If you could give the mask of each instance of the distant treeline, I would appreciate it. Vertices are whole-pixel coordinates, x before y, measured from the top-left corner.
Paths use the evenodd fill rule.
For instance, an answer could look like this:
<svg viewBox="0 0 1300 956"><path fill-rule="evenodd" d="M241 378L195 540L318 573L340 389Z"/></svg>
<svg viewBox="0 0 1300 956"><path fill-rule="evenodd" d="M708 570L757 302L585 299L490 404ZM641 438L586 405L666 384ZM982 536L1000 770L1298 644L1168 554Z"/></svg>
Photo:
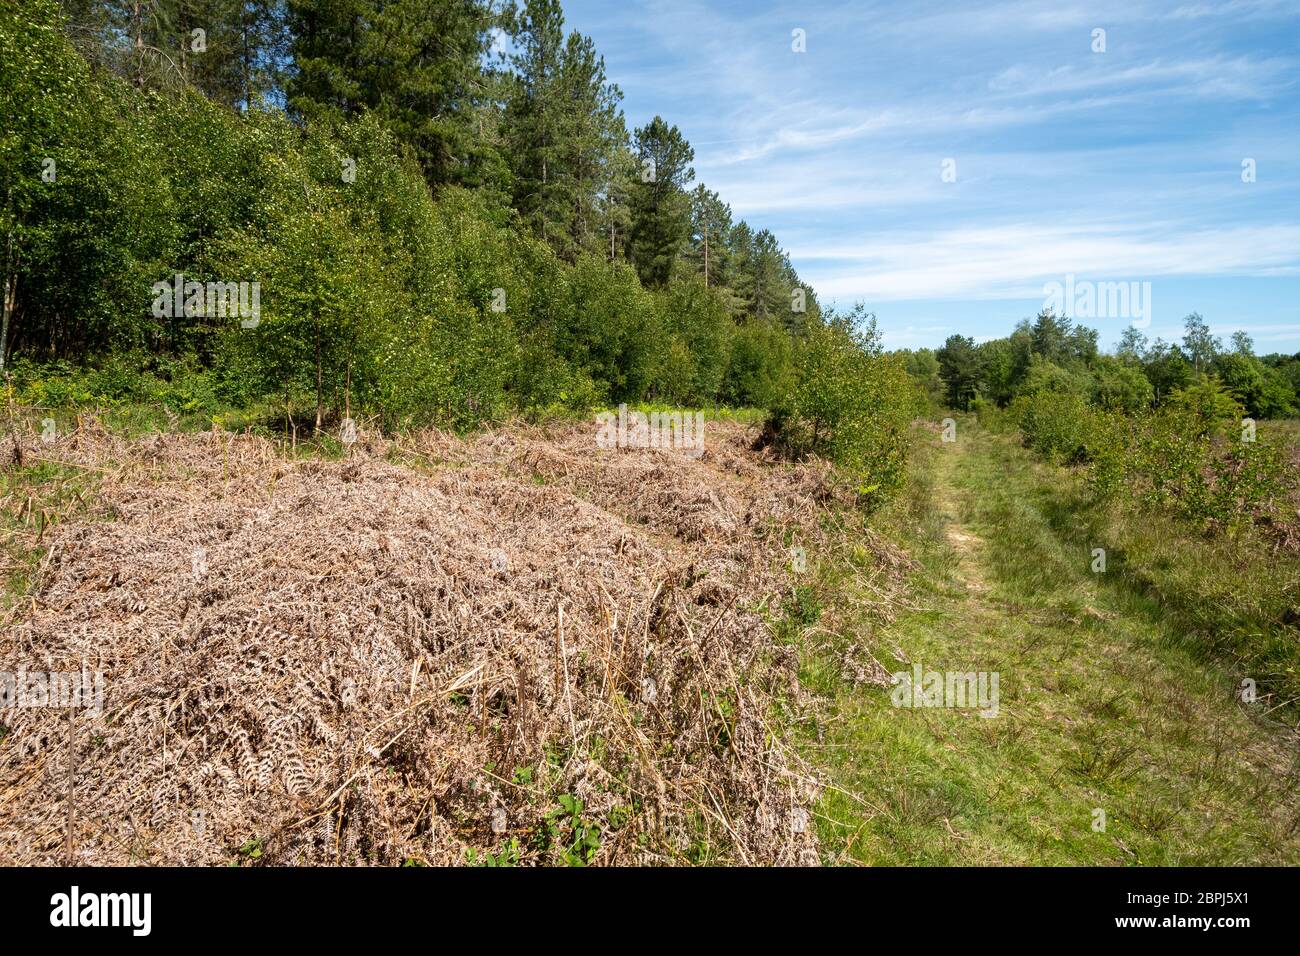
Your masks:
<svg viewBox="0 0 1300 956"><path fill-rule="evenodd" d="M1227 350L1198 313L1186 317L1183 343L1148 342L1139 329L1128 327L1114 356L1098 352L1097 332L1045 311L1033 323L1021 322L1010 337L974 344L970 338L952 335L940 350L905 353L908 370L929 390L932 402L975 411L987 425L1016 427L1024 443L1053 460L1083 467L1097 500L1133 502L1168 510L1208 531L1258 532L1292 549L1296 543L1296 504L1300 479L1294 465L1294 449L1285 427L1256 430L1256 419L1295 415L1300 384L1300 356L1255 356L1248 335L1235 333Z"/></svg>
<svg viewBox="0 0 1300 956"><path fill-rule="evenodd" d="M721 403L770 409L773 436L795 453L814 451L861 465L870 457L895 476L916 392L897 362L883 357L870 315L823 313L771 233L735 220L723 199L694 180L692 148L677 128L659 117L628 134L614 86L589 38L567 32L555 0L529 0L519 8L460 0L27 0L0 10L0 151L5 294L0 352L21 399L35 404L157 400L188 411L269 404L325 422L360 409L391 429L430 422L462 426L521 412L642 401L694 405ZM872 495L896 481L888 477L861 485Z"/></svg>
<svg viewBox="0 0 1300 956"><path fill-rule="evenodd" d="M904 351L909 370L925 387L934 401L965 410L982 401L1005 407L1020 395L1068 394L1100 409L1133 412L1168 404L1190 389L1221 391L1255 418L1283 418L1300 413L1300 354L1256 356L1251 338L1243 332L1234 333L1228 346L1213 335L1199 313L1187 316L1182 343L1152 342L1136 327L1126 329L1113 356L1099 351L1097 331L1044 311L1033 322L1022 320L1010 336L976 344L971 338L953 334L939 350Z"/></svg>

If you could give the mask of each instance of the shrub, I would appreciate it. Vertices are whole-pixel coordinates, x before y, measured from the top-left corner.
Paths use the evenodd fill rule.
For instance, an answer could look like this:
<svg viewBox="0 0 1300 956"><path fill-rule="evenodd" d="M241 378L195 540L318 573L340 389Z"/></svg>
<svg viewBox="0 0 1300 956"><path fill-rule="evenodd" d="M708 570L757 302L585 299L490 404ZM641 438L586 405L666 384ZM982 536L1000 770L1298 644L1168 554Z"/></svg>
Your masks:
<svg viewBox="0 0 1300 956"><path fill-rule="evenodd" d="M899 489L905 481L907 427L921 408L921 393L899 358L881 354L873 317L865 320L860 306L847 315L828 314L824 321L812 318L805 325L795 343L793 387L776 402L768 422L768 432L785 453L794 457L821 456L833 461L853 484L861 503L870 510Z"/></svg>
<svg viewBox="0 0 1300 956"><path fill-rule="evenodd" d="M971 403L970 409L976 416L977 420L981 426L995 432L1003 431L1006 427L1005 423L1008 417L1006 413L992 400L982 396L978 396Z"/></svg>
<svg viewBox="0 0 1300 956"><path fill-rule="evenodd" d="M1171 409L1187 412L1189 416L1185 420L1194 431L1198 437L1224 433L1226 429L1236 430L1244 414L1244 409L1216 378L1208 377L1173 392L1168 403Z"/></svg>
<svg viewBox="0 0 1300 956"><path fill-rule="evenodd" d="M1168 509L1199 526L1236 532L1256 523L1270 523L1286 517L1286 502L1296 489L1297 477L1289 466L1286 447L1278 440L1263 434L1254 442L1242 441L1239 429L1214 431L1206 425L1206 408L1219 406L1211 389L1177 407L1169 407L1133 419L1115 418L1115 439L1104 455L1095 455L1090 479L1095 486L1112 492L1121 480L1133 489L1134 498L1146 504Z"/></svg>
<svg viewBox="0 0 1300 956"><path fill-rule="evenodd" d="M643 396L651 382L655 351L663 347L670 337L664 333L654 297L642 287L633 268L623 263L607 263L596 257L588 256L579 259L570 276L571 295L569 320L558 329L558 346L560 356L591 377L602 402L615 403L637 400Z"/></svg>
<svg viewBox="0 0 1300 956"><path fill-rule="evenodd" d="M1205 508L1208 519L1232 533L1257 523L1271 524L1282 518L1292 518L1287 501L1296 488L1297 479L1290 464L1286 447L1269 436L1261 436L1254 442L1229 442L1223 453L1215 457Z"/></svg>
<svg viewBox="0 0 1300 956"><path fill-rule="evenodd" d="M1092 392L1092 402L1105 409L1133 414L1150 407L1154 400L1154 389L1146 375L1136 365L1119 363L1113 359L1099 360L1093 371L1095 381Z"/></svg>
<svg viewBox="0 0 1300 956"><path fill-rule="evenodd" d="M1072 392L1043 391L1037 394L1022 394L1013 401L1009 410L1012 417L1019 425L1026 444L1055 461L1080 462L1087 460L1094 414L1082 397Z"/></svg>
<svg viewBox="0 0 1300 956"><path fill-rule="evenodd" d="M685 361L685 382L675 385L676 392L661 392L663 397L685 404L703 404L716 401L721 391L732 345L734 326L721 299L717 293L704 285L702 278L693 276L673 281L661 296L661 310L665 328L679 340L684 351L676 361Z"/></svg>
<svg viewBox="0 0 1300 956"><path fill-rule="evenodd" d="M1089 397L1092 389L1092 382L1086 371L1060 366L1035 355L1031 361L1023 382L1018 391L1018 395L1066 394L1083 398Z"/></svg>
<svg viewBox="0 0 1300 956"><path fill-rule="evenodd" d="M792 346L790 336L770 321L751 319L740 323L734 330L722 394L725 401L738 406L765 408L773 408L783 396L793 388Z"/></svg>

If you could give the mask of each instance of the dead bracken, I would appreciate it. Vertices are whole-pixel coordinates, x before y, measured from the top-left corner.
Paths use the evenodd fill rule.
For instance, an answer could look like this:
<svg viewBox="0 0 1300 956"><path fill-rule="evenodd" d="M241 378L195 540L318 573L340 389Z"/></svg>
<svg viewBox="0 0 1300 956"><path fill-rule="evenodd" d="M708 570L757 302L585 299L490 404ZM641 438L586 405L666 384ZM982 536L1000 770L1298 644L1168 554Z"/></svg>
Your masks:
<svg viewBox="0 0 1300 956"><path fill-rule="evenodd" d="M217 432L126 440L89 421L51 445L23 435L23 453L100 472L94 508L44 531L45 554L32 596L9 611L0 634L0 665L104 671L106 692L102 717L43 708L9 710L0 755L0 862L7 864L454 864L493 856L523 862L816 864L819 854L810 814L820 786L775 725L778 713L801 709L795 652L774 640L770 623L789 584L788 541L817 541L820 511L838 492L823 463L780 464L751 449L753 434L739 424L711 423L705 454L695 460L670 451L595 448L590 425L511 426L465 439L430 431L391 441L364 434L344 460L294 459L267 438Z"/></svg>

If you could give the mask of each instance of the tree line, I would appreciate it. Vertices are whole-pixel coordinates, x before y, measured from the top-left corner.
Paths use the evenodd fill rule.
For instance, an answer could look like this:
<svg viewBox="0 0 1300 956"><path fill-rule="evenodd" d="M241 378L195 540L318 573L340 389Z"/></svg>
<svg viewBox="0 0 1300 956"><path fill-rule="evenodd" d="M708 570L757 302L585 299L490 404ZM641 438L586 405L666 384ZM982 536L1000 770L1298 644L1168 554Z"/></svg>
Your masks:
<svg viewBox="0 0 1300 956"><path fill-rule="evenodd" d="M137 282L116 291L128 272L207 271L216 248L268 198L244 170L218 167L277 118L287 121L275 134L300 145L321 130L338 145L359 122L376 126L392 155L351 156L360 194L388 167L412 159L438 202L453 189L469 190L484 219L542 241L567 268L588 257L631 267L643 287L656 292L697 279L708 295L672 294L673 302L707 303L737 326L757 323L743 334L750 346L792 331L818 306L770 232L734 220L726 202L694 178L692 149L679 129L659 117L628 133L615 86L590 38L566 30L557 0L529 0L520 7L455 0L63 0L61 28L89 66L72 61L49 34L58 15L49 2L34 3L14 22L4 84L18 122L5 133L5 326L0 361L18 353L33 359L81 358L118 346L123 332L151 350L185 344L181 330L149 329ZM98 262L86 261L89 225L109 209L114 218L140 214L134 236L96 228ZM224 199L192 187L204 175L228 194ZM212 207L242 205L234 216ZM38 31L45 47L25 45ZM803 313L790 307L797 290Z"/></svg>
<svg viewBox="0 0 1300 956"><path fill-rule="evenodd" d="M1241 405L1245 413L1257 418L1282 418L1300 413L1300 355L1276 354L1257 356L1250 336L1238 330L1227 344L1212 334L1201 314L1187 315L1182 342L1150 341L1140 329L1130 326L1123 333L1113 355L1100 352L1097 331L1045 310L1032 321L1023 319L1009 336L976 343L969 336L951 335L940 349L903 352L911 372L925 385L933 398L953 408L968 409L981 401L1004 407L1020 396L1047 392L1072 394L1099 408L1133 413L1165 405L1192 388L1221 392Z"/></svg>
<svg viewBox="0 0 1300 956"><path fill-rule="evenodd" d="M900 482L903 432L915 405L915 389L897 362L882 354L871 315L823 310L771 232L736 218L723 198L695 179L693 150L680 129L660 116L629 132L615 86L590 38L567 29L557 0L527 0L519 6L458 0L33 0L0 11L0 107L8 120L0 135L5 292L0 354L20 401L35 405L151 401L200 416L235 406L326 424L359 411L391 429L431 423L467 427L487 419L639 401L699 406L720 403L770 410L770 433L792 454L820 453L878 476L859 485L877 499ZM232 316L207 300L255 282L258 316Z"/></svg>
<svg viewBox="0 0 1300 956"><path fill-rule="evenodd" d="M937 404L975 411L980 421L996 430L1009 426L1017 430L1024 444L1052 460L1081 468L1091 499L1098 503L1168 512L1193 523L1199 531L1294 550L1300 475L1294 465L1295 448L1286 426L1257 421L1295 415L1300 387L1300 354L1256 356L1249 335L1237 331L1226 346L1198 313L1187 316L1182 342L1149 341L1139 328L1126 328L1114 355L1099 352L1096 331L1044 310L1033 322L1021 321L1010 336L975 344L969 337L951 336L937 352L922 350L901 356Z"/></svg>
<svg viewBox="0 0 1300 956"><path fill-rule="evenodd" d="M559 0L526 0L521 7L471 0L61 0L64 30L96 72L112 73L142 92L163 94L194 90L234 113L281 112L302 129L310 125L332 128L367 117L386 130L398 149L413 155L434 193L452 185L474 190L499 221L510 214L568 265L589 254L631 264L646 287L663 289L675 278L698 277L722 298L730 314L796 324L790 305L800 279L771 233L737 220L717 193L694 181L693 150L679 129L660 117L629 133L620 106L622 92L606 77L604 61L589 38L566 30ZM78 341L49 326L58 321L18 289L5 353L41 347L52 358L103 344ZM11 195L15 189L41 193L40 183L8 183L5 209L40 197ZM33 154L18 168L31 177ZM51 142L36 129L34 147ZM803 294L816 310L813 292Z"/></svg>

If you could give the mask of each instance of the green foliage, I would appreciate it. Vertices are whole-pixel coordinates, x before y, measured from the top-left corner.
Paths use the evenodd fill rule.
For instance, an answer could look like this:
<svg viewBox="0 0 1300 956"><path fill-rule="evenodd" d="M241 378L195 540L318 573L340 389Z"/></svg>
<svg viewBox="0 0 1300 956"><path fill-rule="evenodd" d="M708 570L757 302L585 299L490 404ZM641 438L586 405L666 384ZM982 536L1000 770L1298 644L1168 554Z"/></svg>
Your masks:
<svg viewBox="0 0 1300 956"><path fill-rule="evenodd" d="M861 315L825 319L771 232L734 221L721 197L701 185L691 194L693 151L679 129L658 116L639 130L631 153L614 88L590 39L565 32L559 4L537 0L495 16L479 3L291 0L283 23L268 3L252 0L238 17L224 0L146 2L147 27L127 4L72 5L83 51L109 69L93 71L63 35L54 0L38 0L22 12L0 14L0 96L16 122L3 128L7 289L0 355L16 354L20 392L36 406L148 404L174 414L221 419L226 411L256 409L265 424L313 422L318 432L359 413L391 430L433 423L462 429L509 416L649 401L698 407L724 402L770 409L786 451L831 458L871 507L903 483L903 433L921 393L898 361L881 356L875 331L854 331ZM174 78L155 68L177 53L176 30L210 13L214 55L206 64L184 58ZM192 291L243 283L258 288L256 316L213 309ZM496 26L515 34L516 54L490 63L482 58ZM57 159L57 180L40 179L45 156ZM288 111L257 107L283 93ZM232 37L248 42L249 60L235 56ZM177 280L185 308L172 315Z"/></svg>
<svg viewBox="0 0 1300 956"><path fill-rule="evenodd" d="M743 220L733 226L728 237L729 284L741 310L756 319L776 321L793 334L798 334L804 315L817 317L819 310L813 291L803 286L785 253L781 249L774 235L766 229L756 231ZM805 298L805 313L797 312L793 306L796 291Z"/></svg>
<svg viewBox="0 0 1300 956"><path fill-rule="evenodd" d="M1291 518L1286 501L1300 486L1300 479L1290 465L1285 443L1269 434L1256 437L1241 425L1242 408L1216 380L1210 377L1176 393L1166 407L1127 415L1122 408L1104 410L1088 405L1077 393L1048 391L1020 396L1009 407L1026 444L1052 460L1085 465L1088 485L1097 499L1128 500L1171 512L1201 528L1236 534L1255 527L1267 527Z"/></svg>
<svg viewBox="0 0 1300 956"><path fill-rule="evenodd" d="M1274 368L1266 365L1249 353L1238 352L1218 356L1214 362L1214 372L1222 384L1251 416L1262 418L1276 418L1285 417L1294 411L1295 394L1287 380Z"/></svg>
<svg viewBox="0 0 1300 956"><path fill-rule="evenodd" d="M946 341L943 347L937 351L936 355L940 368L940 374L946 389L946 399L952 408L967 409L978 391L980 380L980 371L978 355L972 338L952 334Z"/></svg>
<svg viewBox="0 0 1300 956"><path fill-rule="evenodd" d="M1041 312L1030 329L1030 338L1033 354L1046 361L1055 364L1066 364L1070 357L1070 338L1072 331L1072 323L1068 318L1055 316L1052 312Z"/></svg>
<svg viewBox="0 0 1300 956"><path fill-rule="evenodd" d="M979 378L981 396L1000 406L1005 406L1014 396L1019 379L1024 374L1023 357L1010 339L995 339L981 344L978 348Z"/></svg>
<svg viewBox="0 0 1300 956"><path fill-rule="evenodd" d="M1016 398L1010 406L1010 413L1021 429L1025 443L1054 461L1077 462L1087 460L1089 444L1095 427L1095 415L1082 397L1075 392L1045 389L1040 392L1024 394Z"/></svg>
<svg viewBox="0 0 1300 956"><path fill-rule="evenodd" d="M643 282L652 287L665 285L673 273L677 260L689 237L691 229L691 201L684 189L695 178L691 164L695 153L677 128L657 116L648 124L637 130L635 135L639 169L631 191L632 219L630 241L631 257Z"/></svg>
<svg viewBox="0 0 1300 956"><path fill-rule="evenodd" d="M1037 396L1046 394L1061 395L1070 395L1086 399L1089 393L1091 384L1088 375L1080 369L1064 367L1035 353L1032 357L1017 394L1028 396Z"/></svg>
<svg viewBox="0 0 1300 956"><path fill-rule="evenodd" d="M1195 436L1199 438L1211 435L1218 435L1236 428L1244 414L1244 409L1218 381L1212 378L1206 378L1173 393L1169 401L1170 408L1188 413L1185 420Z"/></svg>
<svg viewBox="0 0 1300 956"><path fill-rule="evenodd" d="M54 5L45 2L30 18L7 18L0 40L17 51L0 72L19 132L5 126L9 234L15 249L16 307L6 312L7 349L23 357L28 397L53 405L158 401L176 410L213 411L218 403L277 405L286 418L307 408L322 428L350 411L373 415L388 429L436 422L462 428L510 414L656 399L699 406L725 400L767 404L789 387L790 341L784 330L737 313L746 304L730 289L688 273L652 292L637 277L663 284L686 237L690 146L662 120L647 126L639 141L656 174L630 191L641 249L635 266L606 256L598 239L597 206L617 201L612 179L622 139L617 99L588 40L561 36L558 8L539 1L527 9L515 93L516 201L543 240L526 235L490 189L428 188L457 149L447 129L420 125L395 107L369 109L346 91L369 77L366 65L417 4L388 6L363 38L340 34L343 11L303 0L289 10L300 70L290 85L291 100L308 120L304 129L277 111L233 113L189 89L142 93L108 73L93 77L59 32ZM261 312L254 328L219 315L154 316L155 285L179 274L185 282L258 282ZM371 92L422 88L436 102L438 83L453 82L473 37L459 32L438 76L414 53L414 75L374 77ZM714 194L712 277L723 280L731 240L729 216ZM57 140L58 180L42 184L40 160ZM756 269L782 260L769 233ZM45 88L47 112L34 112L35 83ZM36 372L37 361L73 361Z"/></svg>
<svg viewBox="0 0 1300 956"><path fill-rule="evenodd" d="M770 321L753 319L740 323L734 330L731 345L731 351L722 393L724 400L732 404L743 407L773 408L793 387L792 342L784 330Z"/></svg>
<svg viewBox="0 0 1300 956"><path fill-rule="evenodd" d="M974 413L980 425L993 432L999 433L1004 432L1010 427L1015 427L1010 421L1010 414L1008 410L1001 408L994 402L981 396L972 401L970 410Z"/></svg>
<svg viewBox="0 0 1300 956"><path fill-rule="evenodd" d="M614 403L636 400L645 394L653 373L655 352L663 343L662 327L656 299L644 290L632 268L623 263L607 264L594 257L582 257L570 274L567 320L558 331L558 353L573 366L589 376L601 401Z"/></svg>
<svg viewBox="0 0 1300 956"><path fill-rule="evenodd" d="M944 400L945 391L943 381L940 374L940 365L934 350L926 348L917 350L900 350L895 353L903 362L908 374L915 380L922 390L929 404L937 409Z"/></svg>
<svg viewBox="0 0 1300 956"><path fill-rule="evenodd" d="M706 285L725 284L732 272L732 252L728 240L733 226L731 208L712 190L700 183L690 195L691 205L691 224L690 247L685 256L704 279Z"/></svg>
<svg viewBox="0 0 1300 956"><path fill-rule="evenodd" d="M1196 371L1207 371L1216 356L1222 349L1222 343L1210 333L1208 325L1199 313L1192 313L1185 318L1185 333L1183 341L1183 350Z"/></svg>
<svg viewBox="0 0 1300 956"><path fill-rule="evenodd" d="M1136 413L1150 406L1154 399L1154 388L1149 380L1136 365L1122 363L1114 359L1107 358L1098 362L1093 370L1094 378L1092 397L1093 403L1105 409Z"/></svg>
<svg viewBox="0 0 1300 956"><path fill-rule="evenodd" d="M601 846L600 827L585 817L583 800L568 794L562 794L558 799L559 806L544 817L536 836L537 848L544 853L557 852L560 861L569 866L585 866L590 863Z"/></svg>
<svg viewBox="0 0 1300 956"><path fill-rule="evenodd" d="M780 607L782 614L775 624L774 631L777 642L784 644L796 644L806 629L815 624L822 612L821 604L813 588L803 585L793 587L790 596L783 600Z"/></svg>
<svg viewBox="0 0 1300 956"><path fill-rule="evenodd" d="M103 357L95 364L77 365L62 361L39 366L19 359L11 370L16 390L15 399L22 405L49 408L89 406L112 407L129 404L160 405L179 415L192 413L207 418L224 406L223 386L214 373L194 367L193 361L134 353L120 353Z"/></svg>
<svg viewBox="0 0 1300 956"><path fill-rule="evenodd" d="M862 504L870 510L899 490L906 481L907 428L921 408L919 391L899 358L881 354L874 319L859 306L846 315L828 314L825 321L809 321L795 344L793 386L788 394L776 402L767 426L781 449L795 457L818 455L833 461L852 482Z"/></svg>
<svg viewBox="0 0 1300 956"><path fill-rule="evenodd" d="M1141 501L1169 509L1200 526L1223 529L1235 533L1257 524L1269 524L1289 518L1286 500L1297 489L1297 476L1289 464L1285 444L1265 434L1252 441L1246 441L1238 424L1231 419L1207 422L1205 406L1190 402L1138 419L1129 437L1130 449L1126 476ZM1203 394L1216 394L1207 388L1200 390Z"/></svg>
<svg viewBox="0 0 1300 956"><path fill-rule="evenodd" d="M1078 394L1095 407L1132 413L1173 401L1178 393L1198 386L1208 374L1215 375L1231 395L1255 418L1279 418L1293 413L1300 404L1300 360L1289 356L1256 357L1248 336L1241 332L1233 335L1234 351L1225 353L1199 314L1188 315L1183 345L1148 341L1138 328L1125 329L1113 356L1099 353L1097 332L1045 311L1033 321L1021 321L1010 336L975 345L971 339L954 334L936 354L948 407L968 410L978 396L1004 408L1018 396L1049 392ZM913 374L924 377L920 369L912 368Z"/></svg>
<svg viewBox="0 0 1300 956"><path fill-rule="evenodd" d="M521 858L521 849L517 838L510 838L497 854L484 853L481 860L475 848L466 848L466 861L469 865L491 868L518 866Z"/></svg>
<svg viewBox="0 0 1300 956"><path fill-rule="evenodd" d="M717 396L721 390L731 351L734 326L720 297L704 285L702 278L686 277L673 282L661 297L665 331L679 343L678 356L661 364L675 368L682 378L673 388L660 391L660 397L683 404L703 404Z"/></svg>
<svg viewBox="0 0 1300 956"><path fill-rule="evenodd" d="M627 134L619 104L622 92L605 78L603 58L598 56L591 40L575 32L565 39L563 14L557 0L527 0L515 39L521 51L512 58L516 73L511 77L505 109L505 131L513 180L513 203L532 232L547 241L565 261L574 261L580 254L602 252L606 247L597 229L600 201L619 174L617 158L627 147Z"/></svg>
<svg viewBox="0 0 1300 956"><path fill-rule="evenodd" d="M371 113L402 142L412 148L430 182L502 186L505 166L481 128L486 121L481 60L487 49L493 16L486 5L473 0L446 3L433 0L358 0L288 0L294 69L285 92L290 109L307 120L333 123Z"/></svg>
<svg viewBox="0 0 1300 956"><path fill-rule="evenodd" d="M262 858L264 847L262 838L251 838L238 848L236 857L229 862L229 867L239 867L246 861L250 864Z"/></svg>

